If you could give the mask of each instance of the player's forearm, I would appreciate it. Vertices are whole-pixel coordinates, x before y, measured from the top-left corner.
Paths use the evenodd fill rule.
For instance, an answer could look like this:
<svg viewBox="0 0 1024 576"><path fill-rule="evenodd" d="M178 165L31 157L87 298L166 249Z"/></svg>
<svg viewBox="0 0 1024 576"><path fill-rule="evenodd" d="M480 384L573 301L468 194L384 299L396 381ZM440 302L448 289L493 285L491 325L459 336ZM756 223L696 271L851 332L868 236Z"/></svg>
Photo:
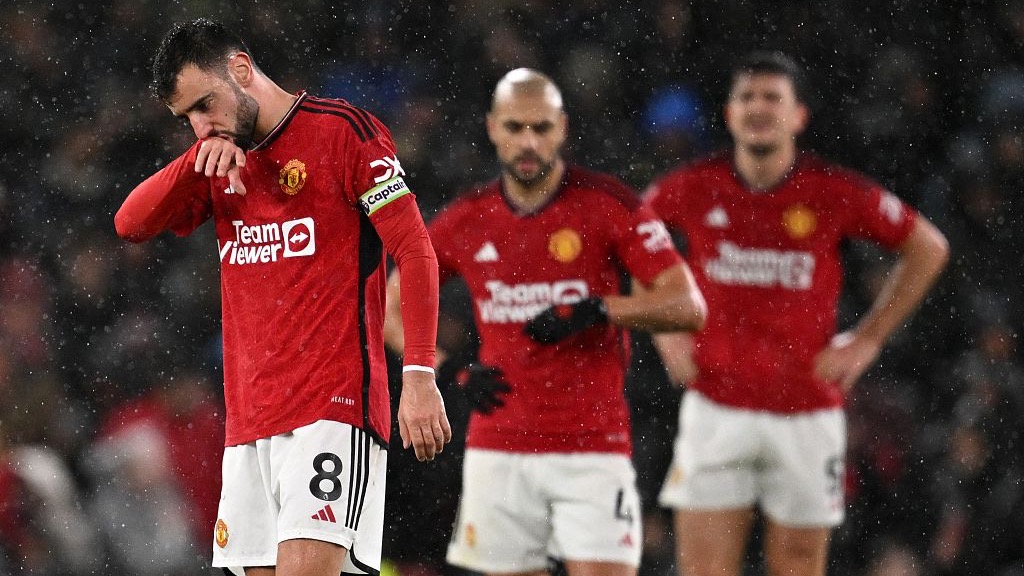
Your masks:
<svg viewBox="0 0 1024 576"><path fill-rule="evenodd" d="M895 330L902 326L924 299L948 261L949 247L943 235L923 217L919 217L912 234L900 249L900 256L870 309L852 330L858 337L872 340L881 346Z"/></svg>
<svg viewBox="0 0 1024 576"><path fill-rule="evenodd" d="M706 319L707 311L706 304L689 270L684 266L676 266L662 273L649 287L645 288L636 283L630 296L609 296L604 299L610 322L622 327L653 332L678 331L694 331L702 328Z"/></svg>
<svg viewBox="0 0 1024 576"><path fill-rule="evenodd" d="M143 242L171 227L172 223L182 210L192 208L186 204L190 202L197 188L208 187L208 181L203 174L197 174L193 168L195 152L191 149L139 184L128 196L114 217L115 229L121 238L134 242Z"/></svg>
<svg viewBox="0 0 1024 576"><path fill-rule="evenodd" d="M699 330L703 326L705 315L701 301L690 294L662 294L654 293L641 296L620 297L614 296L605 298L609 321L614 324L626 328L654 332Z"/></svg>
<svg viewBox="0 0 1024 576"><path fill-rule="evenodd" d="M401 268L401 312L403 328L403 364L430 367L435 366L435 347L437 330L438 304L438 281L436 259L417 258L406 262Z"/></svg>
<svg viewBox="0 0 1024 576"><path fill-rule="evenodd" d="M397 268L398 298L394 298L394 287L390 290L392 297L388 305L392 314L398 313L392 320L391 334L385 334L393 348L403 350L403 364L434 367L438 308L438 273L437 260L424 224L412 197L401 198L374 220L374 224L386 248L395 261ZM401 319L401 339L394 332L396 318Z"/></svg>

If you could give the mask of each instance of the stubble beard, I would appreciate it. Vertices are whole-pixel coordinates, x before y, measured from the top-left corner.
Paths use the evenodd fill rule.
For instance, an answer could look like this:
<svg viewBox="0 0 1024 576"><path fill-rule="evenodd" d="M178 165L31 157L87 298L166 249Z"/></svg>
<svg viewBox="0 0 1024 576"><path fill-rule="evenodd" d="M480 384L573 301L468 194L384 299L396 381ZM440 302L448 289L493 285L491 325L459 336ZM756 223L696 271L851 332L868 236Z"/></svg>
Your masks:
<svg viewBox="0 0 1024 576"><path fill-rule="evenodd" d="M503 171L515 181L526 188L532 188L544 180L547 175L551 173L554 167L554 161L546 161L536 156L530 156L529 159L535 161L538 167L535 173L531 176L524 174L517 169L516 164L524 157L521 156L514 159L510 162L502 162Z"/></svg>
<svg viewBox="0 0 1024 576"><path fill-rule="evenodd" d="M256 123L259 111L259 105L257 101L232 83L232 88L235 93L238 103L236 113L235 131L233 135L233 139L236 145L245 150L249 150L253 148L255 144L254 139L255 135Z"/></svg>
<svg viewBox="0 0 1024 576"><path fill-rule="evenodd" d="M752 144L745 146L746 150L753 156L759 158L767 158L779 150L779 146L775 144L761 143L763 144Z"/></svg>

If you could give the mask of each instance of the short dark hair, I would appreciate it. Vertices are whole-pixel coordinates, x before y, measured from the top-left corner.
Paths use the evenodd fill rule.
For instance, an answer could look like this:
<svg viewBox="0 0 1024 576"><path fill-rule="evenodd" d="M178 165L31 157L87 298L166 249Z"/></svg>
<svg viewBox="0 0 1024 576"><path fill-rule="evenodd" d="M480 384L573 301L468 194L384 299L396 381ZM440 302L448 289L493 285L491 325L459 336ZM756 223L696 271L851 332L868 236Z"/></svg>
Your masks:
<svg viewBox="0 0 1024 576"><path fill-rule="evenodd" d="M777 74L788 78L793 86L795 95L798 101L805 102L804 83L804 74L802 69L793 58L780 51L755 51L746 55L733 67L731 79L732 86L740 76L754 74Z"/></svg>
<svg viewBox="0 0 1024 576"><path fill-rule="evenodd" d="M153 58L152 69L153 78L151 87L154 94L165 103L176 91L177 77L186 65L192 64L205 71L211 71L221 75L226 69L223 58L231 53L240 52L251 53L241 38L229 30L222 24L206 18L199 18L193 21L177 23L164 37Z"/></svg>

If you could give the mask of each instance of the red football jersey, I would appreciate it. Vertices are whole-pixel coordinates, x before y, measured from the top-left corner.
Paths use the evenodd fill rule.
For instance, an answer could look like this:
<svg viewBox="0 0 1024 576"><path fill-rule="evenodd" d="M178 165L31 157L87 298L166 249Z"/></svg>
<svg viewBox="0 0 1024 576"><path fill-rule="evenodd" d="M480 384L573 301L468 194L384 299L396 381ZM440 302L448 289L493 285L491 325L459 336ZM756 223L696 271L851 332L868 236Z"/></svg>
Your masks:
<svg viewBox="0 0 1024 576"><path fill-rule="evenodd" d="M843 394L836 384L814 378L811 361L836 332L837 310L842 281L840 242L845 238L867 238L893 250L908 237L917 213L877 184L856 173L803 153L785 180L774 188L763 192L751 191L735 173L730 155L722 155L675 170L656 181L646 193L646 202L670 227L686 236L688 258L710 310L705 328L696 335L696 358L700 375L690 386L717 402L736 407L788 413L843 405Z"/></svg>
<svg viewBox="0 0 1024 576"><path fill-rule="evenodd" d="M192 170L200 143L139 186L131 195L146 199L166 194L166 204L151 208L167 212L156 225L186 236L212 216L215 223L221 269L227 445L235 445L286 432L321 419L345 422L372 432L385 447L389 441L391 420L382 331L385 294L385 253L374 223L388 216L390 203L412 202L389 131L374 116L343 101L313 98L302 92L287 115L263 142L248 152L241 177L248 191L243 197L230 189L226 178L208 178ZM143 221L146 201L125 203L126 222Z"/></svg>
<svg viewBox="0 0 1024 576"><path fill-rule="evenodd" d="M622 293L624 271L646 284L671 265L682 262L662 222L641 204L635 193L615 178L569 166L559 191L542 207L528 214L517 212L506 200L499 180L464 195L443 210L429 228L437 255L441 280L456 274L467 282L481 339L480 362L501 368L512 390L504 399L506 404L489 415L472 413L466 446L517 452L568 452L591 451L630 453L630 421L623 388L629 348L626 331L609 325L594 327L554 345L539 345L522 332L527 321L551 305L573 303L587 297Z"/></svg>

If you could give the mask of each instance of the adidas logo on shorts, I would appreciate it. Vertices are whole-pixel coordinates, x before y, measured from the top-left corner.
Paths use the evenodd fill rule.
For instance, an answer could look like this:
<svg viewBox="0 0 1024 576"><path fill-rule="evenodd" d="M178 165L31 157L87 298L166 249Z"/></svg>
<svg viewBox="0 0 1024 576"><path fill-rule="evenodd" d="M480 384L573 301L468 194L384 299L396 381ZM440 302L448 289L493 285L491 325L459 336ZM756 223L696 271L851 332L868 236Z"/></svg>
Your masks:
<svg viewBox="0 0 1024 576"><path fill-rule="evenodd" d="M336 523L336 519L332 509L329 504L322 508L315 514L310 517L315 520L327 521L332 523Z"/></svg>

